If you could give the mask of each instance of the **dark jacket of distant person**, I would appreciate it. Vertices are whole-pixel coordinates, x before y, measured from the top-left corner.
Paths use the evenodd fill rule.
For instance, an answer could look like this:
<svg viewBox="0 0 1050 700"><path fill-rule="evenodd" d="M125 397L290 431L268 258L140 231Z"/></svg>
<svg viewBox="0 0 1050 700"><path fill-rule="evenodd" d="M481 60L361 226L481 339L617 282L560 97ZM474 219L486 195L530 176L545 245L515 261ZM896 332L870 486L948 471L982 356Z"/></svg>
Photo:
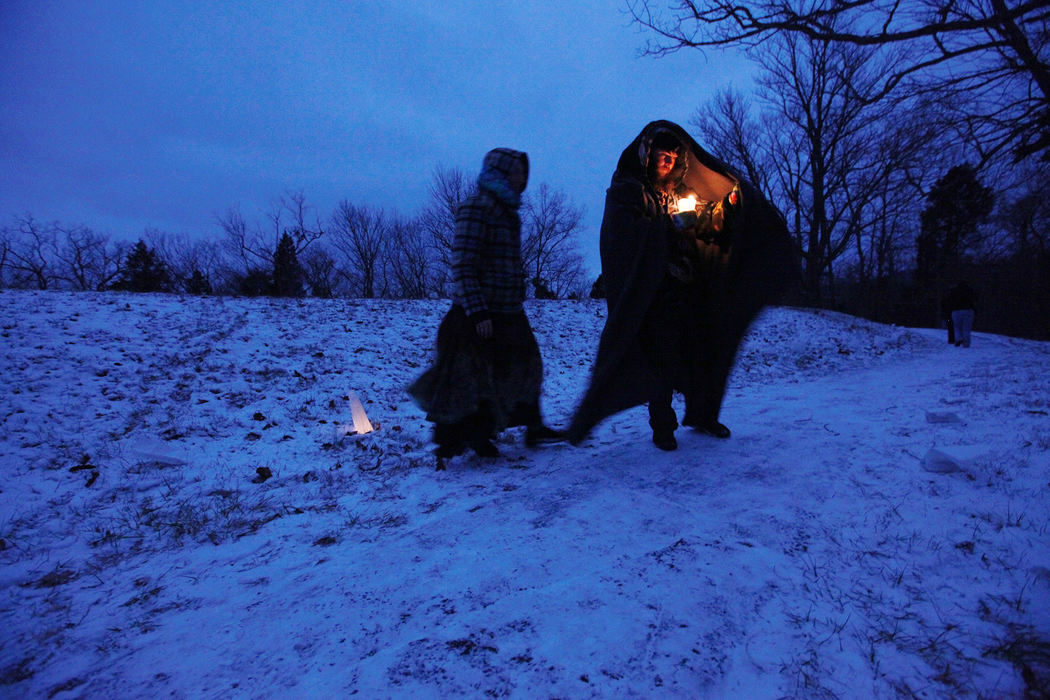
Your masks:
<svg viewBox="0 0 1050 700"><path fill-rule="evenodd" d="M975 310L977 296L972 287L964 280L954 285L950 291L945 304L947 306L949 313L961 310Z"/></svg>
<svg viewBox="0 0 1050 700"><path fill-rule="evenodd" d="M719 202L736 189L739 199L718 240L690 240L688 255L696 280L697 325L707 337L698 339L695 374L703 379L705 396L699 398L712 420L717 418L738 347L752 321L766 305L780 303L797 291L800 278L797 252L781 215L756 189L725 164L704 151L684 129L670 121L653 121L623 150L608 189L600 236L602 276L606 288L608 313L588 387L568 429L569 440L577 444L605 417L646 402L655 377L646 353L647 339L640 334L660 288L682 254L681 239L662 199L648 183L643 161L644 145L656 130L672 130L683 143L685 152L674 165L681 172L677 195L694 194L702 201Z"/></svg>

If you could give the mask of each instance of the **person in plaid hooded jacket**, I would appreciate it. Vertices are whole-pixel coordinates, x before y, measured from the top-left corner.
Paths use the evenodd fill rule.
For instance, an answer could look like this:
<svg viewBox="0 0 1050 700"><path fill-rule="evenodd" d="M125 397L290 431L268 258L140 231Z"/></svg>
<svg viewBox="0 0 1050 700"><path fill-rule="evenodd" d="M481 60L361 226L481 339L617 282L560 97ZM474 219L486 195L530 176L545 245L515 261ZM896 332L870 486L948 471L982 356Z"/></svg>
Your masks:
<svg viewBox="0 0 1050 700"><path fill-rule="evenodd" d="M539 401L542 379L542 363L538 346L524 311L525 281L521 253L521 220L518 212L530 170L526 153L507 148L497 148L486 153L475 193L462 202L457 211L452 266L454 286L451 307L438 328L437 350L434 363L408 389L433 424L437 457L444 458L460 455L468 446L481 456L493 457L499 454L491 439L506 427L526 426L525 441L530 447L563 439L561 434L543 425Z"/></svg>

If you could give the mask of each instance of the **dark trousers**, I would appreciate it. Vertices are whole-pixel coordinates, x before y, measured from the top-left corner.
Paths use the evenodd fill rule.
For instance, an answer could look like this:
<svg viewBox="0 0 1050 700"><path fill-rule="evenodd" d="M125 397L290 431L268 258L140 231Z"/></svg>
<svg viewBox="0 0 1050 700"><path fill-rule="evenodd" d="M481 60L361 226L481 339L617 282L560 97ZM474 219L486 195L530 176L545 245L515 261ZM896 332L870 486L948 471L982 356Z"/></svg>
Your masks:
<svg viewBox="0 0 1050 700"><path fill-rule="evenodd" d="M664 281L647 313L640 332L640 338L654 378L649 390L648 399L649 422L653 430L675 430L678 426L677 417L671 405L675 389L685 393L688 404L696 392L696 379L700 334L698 295L693 285L682 283L670 277Z"/></svg>
<svg viewBox="0 0 1050 700"><path fill-rule="evenodd" d="M686 284L668 277L661 286L642 326L641 341L655 379L650 386L648 405L650 425L655 430L676 430L678 421L672 406L673 395L676 390L684 395L686 407L685 423L706 425L717 421L732 361L732 352L724 339L725 333L721 325L723 317L717 309L707 308L705 301L713 295L698 284Z"/></svg>

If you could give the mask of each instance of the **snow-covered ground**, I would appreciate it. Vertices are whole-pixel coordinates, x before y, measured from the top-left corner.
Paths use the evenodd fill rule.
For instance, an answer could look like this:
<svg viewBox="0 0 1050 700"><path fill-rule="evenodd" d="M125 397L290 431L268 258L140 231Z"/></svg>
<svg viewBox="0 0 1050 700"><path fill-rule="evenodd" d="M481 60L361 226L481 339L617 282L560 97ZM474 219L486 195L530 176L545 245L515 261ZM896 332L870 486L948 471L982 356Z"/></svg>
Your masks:
<svg viewBox="0 0 1050 700"><path fill-rule="evenodd" d="M445 302L201 298L149 295L2 291L0 334L0 697L524 697L714 698L1025 697L1050 683L1050 344L977 333L970 350L948 346L941 331L893 328L830 312L773 308L756 324L737 362L722 417L734 436L725 442L680 428L678 452L664 453L652 446L644 407L608 419L581 447L524 448L520 429L503 433L499 461L463 456L436 472L424 420L403 389L427 364ZM544 412L551 424L565 425L585 386L605 313L603 302L530 302L528 308L545 360ZM377 431L346 435L350 391L360 397Z"/></svg>

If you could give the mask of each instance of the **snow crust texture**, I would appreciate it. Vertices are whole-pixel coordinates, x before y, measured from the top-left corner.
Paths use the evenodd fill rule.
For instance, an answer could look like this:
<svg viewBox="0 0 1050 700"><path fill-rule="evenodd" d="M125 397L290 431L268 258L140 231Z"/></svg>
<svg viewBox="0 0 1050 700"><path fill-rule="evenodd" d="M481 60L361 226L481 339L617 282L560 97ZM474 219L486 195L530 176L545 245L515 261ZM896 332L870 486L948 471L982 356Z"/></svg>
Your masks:
<svg viewBox="0 0 1050 700"><path fill-rule="evenodd" d="M652 445L644 406L606 420L583 445L526 449L521 430L506 431L497 442L502 458L457 457L437 472L426 422L403 389L427 365L446 302L203 298L151 295L2 291L0 310L0 696L13 698L238 697L999 698L1043 697L1050 677L1050 344L976 333L971 349L949 347L941 331L891 327L825 311L772 308L754 325L737 362L721 417L734 433L725 442L682 428L677 452L663 453ZM586 384L606 311L602 301L528 303L545 364L543 409L549 424L565 425ZM376 432L351 434L350 391L360 397Z"/></svg>

